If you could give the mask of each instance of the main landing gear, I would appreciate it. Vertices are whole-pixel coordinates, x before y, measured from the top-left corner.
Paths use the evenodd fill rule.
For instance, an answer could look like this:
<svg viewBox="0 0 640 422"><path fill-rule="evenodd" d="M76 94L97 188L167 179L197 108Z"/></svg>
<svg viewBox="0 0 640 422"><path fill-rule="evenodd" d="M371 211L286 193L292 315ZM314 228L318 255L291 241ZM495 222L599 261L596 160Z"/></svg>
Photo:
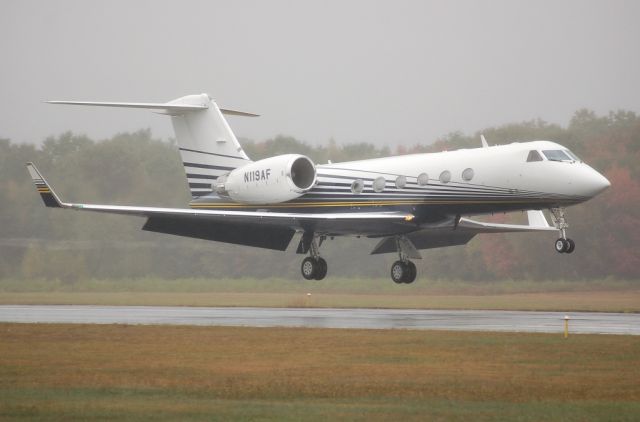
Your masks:
<svg viewBox="0 0 640 422"><path fill-rule="evenodd" d="M412 261L408 260L407 252L411 253L413 251L419 258L419 253L415 252L415 247L408 240L401 238L396 238L396 245L399 256L399 260L393 263L390 271L392 280L397 284L410 284L415 281L417 274L417 270L415 265ZM405 249L409 249L409 251L405 251Z"/></svg>
<svg viewBox="0 0 640 422"><path fill-rule="evenodd" d="M393 281L397 284L403 284L401 283L409 284L415 281L417 274L417 270L415 264L411 261L404 261L399 260L394 262L391 268L391 277Z"/></svg>
<svg viewBox="0 0 640 422"><path fill-rule="evenodd" d="M307 243L310 256L305 258L302 262L301 267L301 272L303 277L308 280L320 280L324 279L327 273L328 267L326 260L319 256L319 246L324 239L324 236L316 236L312 234L310 239L308 236L301 241L302 246L303 242Z"/></svg>
<svg viewBox="0 0 640 422"><path fill-rule="evenodd" d="M564 208L552 208L550 209L553 222L555 226L561 233L561 237L555 241L554 245L555 249L558 253L566 253L571 254L575 249L575 243L572 239L568 238L567 239L566 230L569 226L566 222L564 211Z"/></svg>

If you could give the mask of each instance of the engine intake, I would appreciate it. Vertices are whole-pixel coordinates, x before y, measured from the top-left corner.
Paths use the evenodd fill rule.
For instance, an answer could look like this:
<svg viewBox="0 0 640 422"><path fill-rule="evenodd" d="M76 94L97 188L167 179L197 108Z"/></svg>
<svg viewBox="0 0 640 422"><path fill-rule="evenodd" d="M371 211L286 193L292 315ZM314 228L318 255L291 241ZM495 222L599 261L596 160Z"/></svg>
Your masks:
<svg viewBox="0 0 640 422"><path fill-rule="evenodd" d="M297 198L312 188L316 182L317 176L314 163L306 156L294 154L286 154L257 161L246 165L218 178L214 186L217 194L231 199L238 202L250 204L270 204L284 202Z"/></svg>

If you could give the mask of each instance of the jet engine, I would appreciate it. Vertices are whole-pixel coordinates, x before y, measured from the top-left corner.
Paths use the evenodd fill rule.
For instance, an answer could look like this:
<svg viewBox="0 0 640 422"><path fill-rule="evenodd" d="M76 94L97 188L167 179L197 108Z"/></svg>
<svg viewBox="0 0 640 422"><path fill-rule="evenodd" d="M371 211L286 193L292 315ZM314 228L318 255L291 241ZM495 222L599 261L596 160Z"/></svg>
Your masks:
<svg viewBox="0 0 640 422"><path fill-rule="evenodd" d="M288 154L268 158L248 164L219 177L214 184L214 190L219 196L229 198L240 203L253 204L270 204L284 202L297 198L312 188L316 182L316 169L314 163L306 156L294 154Z"/></svg>

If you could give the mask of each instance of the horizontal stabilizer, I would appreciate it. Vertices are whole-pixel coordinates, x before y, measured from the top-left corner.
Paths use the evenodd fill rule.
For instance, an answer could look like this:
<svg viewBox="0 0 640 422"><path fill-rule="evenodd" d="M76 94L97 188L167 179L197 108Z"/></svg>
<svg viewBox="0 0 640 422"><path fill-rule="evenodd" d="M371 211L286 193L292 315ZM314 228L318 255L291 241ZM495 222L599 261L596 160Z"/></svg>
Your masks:
<svg viewBox="0 0 640 422"><path fill-rule="evenodd" d="M92 106L106 107L129 108L136 108L154 110L163 114L174 115L184 114L186 112L191 112L205 110L209 108L208 104L197 105L187 104L165 103L141 103L119 102L101 102L79 101L46 101L46 103L53 104L71 105ZM229 109L221 109L220 110L223 114L247 117L258 117L258 114Z"/></svg>

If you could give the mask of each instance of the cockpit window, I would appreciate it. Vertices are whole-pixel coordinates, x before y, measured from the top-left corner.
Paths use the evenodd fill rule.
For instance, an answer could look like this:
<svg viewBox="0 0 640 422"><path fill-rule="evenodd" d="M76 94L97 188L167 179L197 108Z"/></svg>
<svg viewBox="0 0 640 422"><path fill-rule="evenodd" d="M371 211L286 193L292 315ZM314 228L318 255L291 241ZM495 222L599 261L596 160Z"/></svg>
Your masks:
<svg viewBox="0 0 640 422"><path fill-rule="evenodd" d="M543 161L543 159L539 153L535 150L531 150L529 153L527 158L527 162Z"/></svg>
<svg viewBox="0 0 640 422"><path fill-rule="evenodd" d="M573 159L563 151L561 150L543 150L542 152L549 161L573 161Z"/></svg>
<svg viewBox="0 0 640 422"><path fill-rule="evenodd" d="M574 153L569 150L565 150L564 152L568 154L574 161L581 161Z"/></svg>

